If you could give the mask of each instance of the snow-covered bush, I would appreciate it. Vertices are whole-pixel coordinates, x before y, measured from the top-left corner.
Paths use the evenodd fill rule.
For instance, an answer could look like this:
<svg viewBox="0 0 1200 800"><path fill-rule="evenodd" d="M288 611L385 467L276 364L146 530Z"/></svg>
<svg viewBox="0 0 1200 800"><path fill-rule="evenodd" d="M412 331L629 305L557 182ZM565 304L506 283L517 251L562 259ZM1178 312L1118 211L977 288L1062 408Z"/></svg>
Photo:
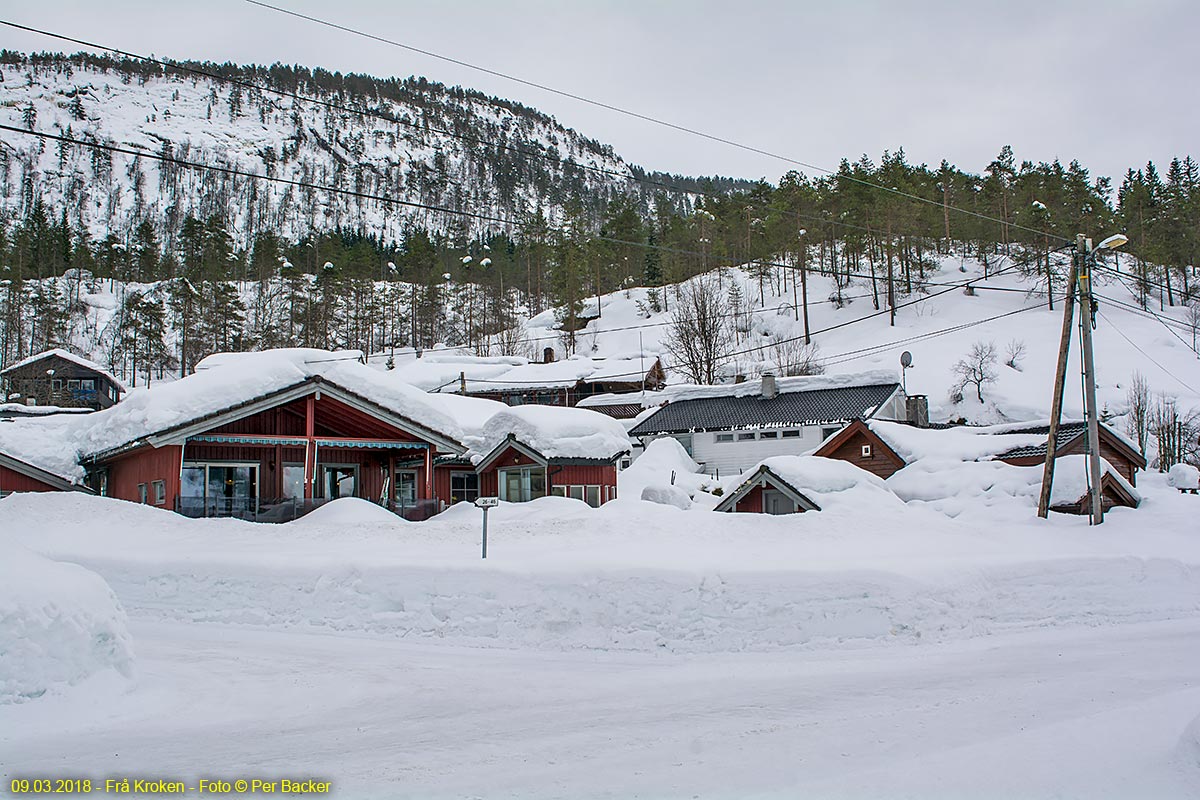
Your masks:
<svg viewBox="0 0 1200 800"><path fill-rule="evenodd" d="M1191 490L1200 489L1200 471L1196 467L1189 464L1180 463L1172 466L1168 473L1168 484L1175 488L1183 490Z"/></svg>
<svg viewBox="0 0 1200 800"><path fill-rule="evenodd" d="M691 505L691 499L687 493L677 486L665 485L648 485L641 492L641 500L660 504L673 506L686 511Z"/></svg>

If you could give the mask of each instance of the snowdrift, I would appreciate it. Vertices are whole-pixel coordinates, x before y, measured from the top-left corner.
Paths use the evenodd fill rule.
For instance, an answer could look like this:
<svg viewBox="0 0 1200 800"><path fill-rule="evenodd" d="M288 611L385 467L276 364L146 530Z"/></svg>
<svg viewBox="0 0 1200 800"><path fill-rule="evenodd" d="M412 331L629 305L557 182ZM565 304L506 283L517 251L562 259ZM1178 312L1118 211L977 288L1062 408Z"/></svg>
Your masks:
<svg viewBox="0 0 1200 800"><path fill-rule="evenodd" d="M0 539L0 704L28 701L56 687L74 684L94 674L112 669L129 678L134 657L124 614L113 592L101 577L78 565L54 562L6 539Z"/></svg>
<svg viewBox="0 0 1200 800"><path fill-rule="evenodd" d="M479 560L480 511L464 503L427 522L396 526L346 525L335 503L332 523L276 526L189 519L128 503L83 495L14 496L0 504L0 525L43 553L77 561L103 575L129 611L145 619L347 631L478 646L714 652L941 641L1054 626L1103 625L1194 617L1200 614L1200 544L1181 521L1191 499L1165 486L1150 488L1148 510L1110 518L1099 532L1078 518L1063 517L1034 528L1029 525L962 525L924 508L836 502L830 511L784 516L721 514L618 498L596 510L569 498L549 497L523 504L503 503L489 517L489 558Z"/></svg>

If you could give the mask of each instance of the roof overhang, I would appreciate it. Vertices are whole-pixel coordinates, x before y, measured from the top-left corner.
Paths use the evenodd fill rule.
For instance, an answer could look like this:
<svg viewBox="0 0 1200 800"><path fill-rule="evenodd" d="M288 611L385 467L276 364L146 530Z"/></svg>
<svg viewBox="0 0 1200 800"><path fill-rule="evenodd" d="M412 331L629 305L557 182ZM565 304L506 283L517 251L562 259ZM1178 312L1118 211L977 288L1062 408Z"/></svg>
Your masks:
<svg viewBox="0 0 1200 800"><path fill-rule="evenodd" d="M457 454L466 452L466 446L449 437L393 412L353 392L318 375L279 390L177 426L142 437L116 447L87 456L87 460L93 462L104 461L144 445L158 447L183 444L189 437L201 434L217 426L236 421L282 404L316 393L322 393L362 412L380 419L397 428L447 451Z"/></svg>
<svg viewBox="0 0 1200 800"><path fill-rule="evenodd" d="M35 466L19 459L0 453L0 465L34 480L44 483L60 491L78 491L92 493L91 489L61 476Z"/></svg>

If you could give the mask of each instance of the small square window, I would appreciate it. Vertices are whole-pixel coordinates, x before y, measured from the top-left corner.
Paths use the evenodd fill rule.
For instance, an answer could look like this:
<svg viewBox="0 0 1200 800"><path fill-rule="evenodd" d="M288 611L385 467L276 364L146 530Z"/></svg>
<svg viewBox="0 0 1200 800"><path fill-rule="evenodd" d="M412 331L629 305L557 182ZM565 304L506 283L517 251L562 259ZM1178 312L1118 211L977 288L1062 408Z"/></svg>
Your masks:
<svg viewBox="0 0 1200 800"><path fill-rule="evenodd" d="M867 458L872 457L872 447L869 443L861 446L861 453L862 457Z"/></svg>
<svg viewBox="0 0 1200 800"><path fill-rule="evenodd" d="M566 487L561 485L552 486L550 490L550 494L554 496L565 497L566 495Z"/></svg>
<svg viewBox="0 0 1200 800"><path fill-rule="evenodd" d="M732 442L734 438L733 434L719 434L721 433L715 435L715 442L720 443Z"/></svg>
<svg viewBox="0 0 1200 800"><path fill-rule="evenodd" d="M778 439L778 431L765 431L760 434L760 439Z"/></svg>
<svg viewBox="0 0 1200 800"><path fill-rule="evenodd" d="M585 487L581 485L573 485L568 487L567 496L579 500L584 500L584 495Z"/></svg>
<svg viewBox="0 0 1200 800"><path fill-rule="evenodd" d="M94 379L84 379L80 381L81 390L90 391L95 391L95 383Z"/></svg>
<svg viewBox="0 0 1200 800"><path fill-rule="evenodd" d="M165 505L166 499L165 482L161 480L152 482L154 501L155 505Z"/></svg>
<svg viewBox="0 0 1200 800"><path fill-rule="evenodd" d="M69 390L78 390L80 387L80 381L76 379L69 379L67 383Z"/></svg>
<svg viewBox="0 0 1200 800"><path fill-rule="evenodd" d="M753 440L756 438L756 434L752 432L748 433L739 433L737 437L738 441L742 441Z"/></svg>
<svg viewBox="0 0 1200 800"><path fill-rule="evenodd" d="M52 379L51 383L53 391L59 391L63 388L63 383L61 379Z"/></svg>
<svg viewBox="0 0 1200 800"><path fill-rule="evenodd" d="M783 438L801 438L801 430L785 430L782 434Z"/></svg>

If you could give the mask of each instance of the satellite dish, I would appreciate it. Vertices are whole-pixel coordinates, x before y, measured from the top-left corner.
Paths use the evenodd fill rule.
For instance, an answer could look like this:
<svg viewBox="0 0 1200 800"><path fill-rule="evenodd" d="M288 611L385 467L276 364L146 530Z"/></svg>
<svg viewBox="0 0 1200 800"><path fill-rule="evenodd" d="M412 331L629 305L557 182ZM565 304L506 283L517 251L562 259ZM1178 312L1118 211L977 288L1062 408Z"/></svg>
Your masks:
<svg viewBox="0 0 1200 800"><path fill-rule="evenodd" d="M911 352L907 351L903 351L900 356L900 363L903 368L911 367L912 363L912 356Z"/></svg>

